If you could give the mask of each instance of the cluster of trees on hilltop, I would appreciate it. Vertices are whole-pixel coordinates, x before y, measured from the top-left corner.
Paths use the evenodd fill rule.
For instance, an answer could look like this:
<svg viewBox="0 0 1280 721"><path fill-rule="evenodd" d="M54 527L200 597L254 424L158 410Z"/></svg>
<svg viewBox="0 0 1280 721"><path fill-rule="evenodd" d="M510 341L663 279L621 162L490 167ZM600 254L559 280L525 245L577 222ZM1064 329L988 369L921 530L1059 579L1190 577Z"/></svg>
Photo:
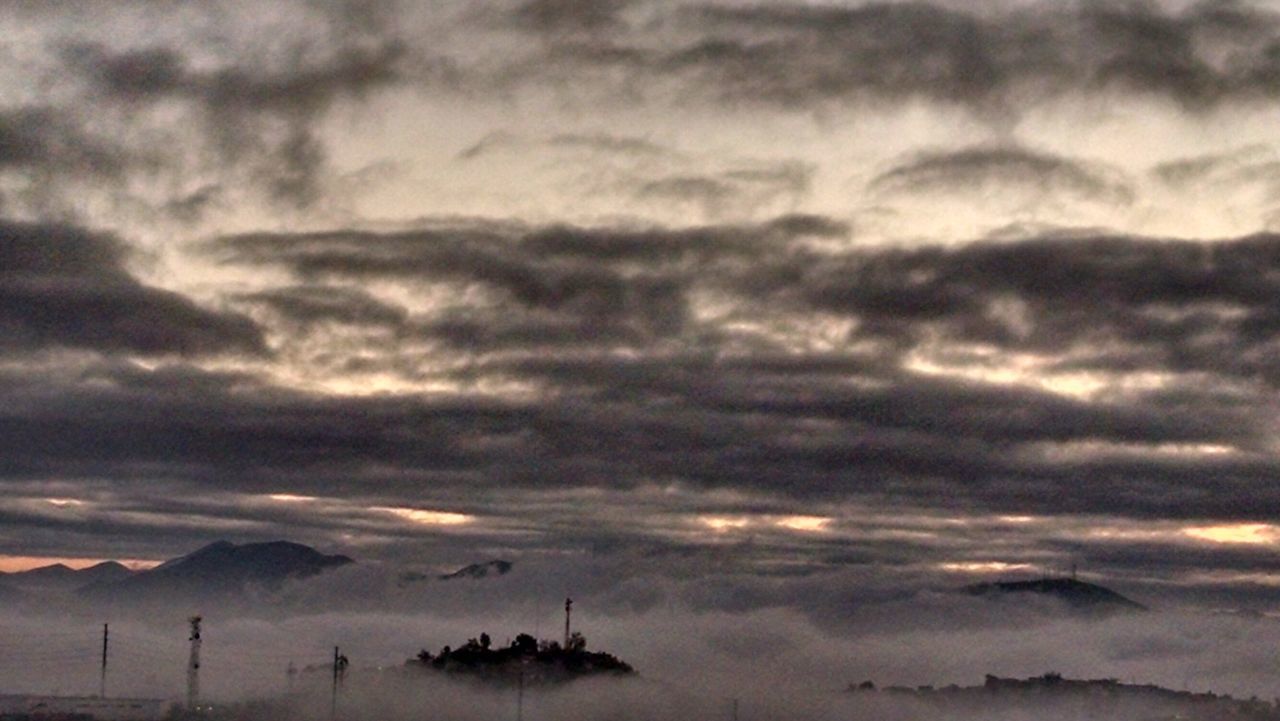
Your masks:
<svg viewBox="0 0 1280 721"><path fill-rule="evenodd" d="M587 651L585 637L578 633L571 634L567 648L556 641L539 640L529 634L521 633L505 647L495 647L488 633L482 633L456 649L446 646L434 655L425 649L407 663L424 669L465 674L501 681L548 682L563 681L587 675L600 674L626 675L634 673L634 668L609 653Z"/></svg>

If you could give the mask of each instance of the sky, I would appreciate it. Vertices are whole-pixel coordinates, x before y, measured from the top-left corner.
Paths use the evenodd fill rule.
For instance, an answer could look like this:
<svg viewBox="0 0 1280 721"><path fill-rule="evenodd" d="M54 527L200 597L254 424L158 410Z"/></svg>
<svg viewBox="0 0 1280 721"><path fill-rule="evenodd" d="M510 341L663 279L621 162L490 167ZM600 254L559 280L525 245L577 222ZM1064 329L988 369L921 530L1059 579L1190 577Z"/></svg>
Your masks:
<svg viewBox="0 0 1280 721"><path fill-rule="evenodd" d="M1173 606L1272 610L1280 577L1280 360L1280 140L1280 6L1247 2L788 2L605 0L103 3L6 1L0 8L0 570L60 560L158 562L211 542L289 539L366 561L442 570L499 557L626 590L629 579L756 579L755 590L697 596L716 608L788 608L796 585L882 593L1070 571Z"/></svg>

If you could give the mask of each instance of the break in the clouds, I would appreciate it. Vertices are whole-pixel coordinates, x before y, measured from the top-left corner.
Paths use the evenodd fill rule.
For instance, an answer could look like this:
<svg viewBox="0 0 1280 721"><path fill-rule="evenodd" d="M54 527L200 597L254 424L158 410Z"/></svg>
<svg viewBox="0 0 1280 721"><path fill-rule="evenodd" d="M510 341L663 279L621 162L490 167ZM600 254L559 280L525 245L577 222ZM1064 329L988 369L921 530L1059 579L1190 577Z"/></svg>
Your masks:
<svg viewBox="0 0 1280 721"><path fill-rule="evenodd" d="M441 2L427 3L129 4L107 8L10 2L0 12L0 273L0 552L10 556L163 558L213 539L293 538L359 557L447 566L489 557L593 557L620 578L633 571L681 577L857 579L913 589L953 585L974 575L1080 567L1195 604L1263 604L1280 571L1276 441L1280 175L1273 116L1280 99L1280 15L1263 3ZM705 596L707 607L757 607L792 603L749 584Z"/></svg>

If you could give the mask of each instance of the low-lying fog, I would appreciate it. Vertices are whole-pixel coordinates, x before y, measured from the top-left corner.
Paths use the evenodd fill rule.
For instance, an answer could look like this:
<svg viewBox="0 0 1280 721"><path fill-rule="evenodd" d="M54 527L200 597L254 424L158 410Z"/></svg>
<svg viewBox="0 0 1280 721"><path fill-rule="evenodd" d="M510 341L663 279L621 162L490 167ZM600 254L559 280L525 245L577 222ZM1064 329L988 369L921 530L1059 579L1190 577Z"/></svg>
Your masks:
<svg viewBox="0 0 1280 721"><path fill-rule="evenodd" d="M981 685L985 674L1020 678L1056 671L1069 678L1100 678L1269 699L1280 694L1275 648L1280 647L1280 622L1266 618L1171 609L1084 619L1042 598L983 599L936 589L897 593L860 591L854 579L826 578L820 587L836 589L824 597L813 580L721 579L714 584L653 578L602 578L584 570L575 583L574 628L586 635L590 649L612 652L638 669L638 680L584 679L557 689L528 689L524 711L527 719L728 718L733 698L739 700L740 718L911 718L913 701L842 693L849 684L871 679L878 685ZM399 667L424 648L435 652L486 632L500 645L522 631L557 640L563 632L563 575L553 583L536 568L522 567L500 578L400 582L395 573L364 564L327 574L247 605L150 603L148 610L51 604L46 610L10 609L0 614L0 692L96 694L99 682L102 622L110 622L107 694L181 699L186 691L188 615L203 613L201 696L212 703L284 696L292 688L299 719L329 713L332 656L335 645L351 660L339 705L351 717L492 719L515 713L516 692L422 674L408 677L377 670Z"/></svg>

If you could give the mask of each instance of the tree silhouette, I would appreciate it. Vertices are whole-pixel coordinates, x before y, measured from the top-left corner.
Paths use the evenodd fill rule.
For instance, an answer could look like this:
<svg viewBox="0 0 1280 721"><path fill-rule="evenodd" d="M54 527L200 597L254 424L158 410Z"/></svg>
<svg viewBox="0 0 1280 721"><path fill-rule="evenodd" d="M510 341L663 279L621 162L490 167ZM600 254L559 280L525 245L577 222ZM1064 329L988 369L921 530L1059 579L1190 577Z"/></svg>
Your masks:
<svg viewBox="0 0 1280 721"><path fill-rule="evenodd" d="M563 649L557 641L540 640L529 634L521 633L506 647L494 648L489 633L483 633L455 649L445 645L435 657L424 649L406 663L426 669L433 669L446 672L467 674L504 683L515 683L520 677L531 675L537 683L560 682L585 675L603 673L628 674L634 671L629 665L607 653L586 651L586 638L580 633L571 634L568 647Z"/></svg>

